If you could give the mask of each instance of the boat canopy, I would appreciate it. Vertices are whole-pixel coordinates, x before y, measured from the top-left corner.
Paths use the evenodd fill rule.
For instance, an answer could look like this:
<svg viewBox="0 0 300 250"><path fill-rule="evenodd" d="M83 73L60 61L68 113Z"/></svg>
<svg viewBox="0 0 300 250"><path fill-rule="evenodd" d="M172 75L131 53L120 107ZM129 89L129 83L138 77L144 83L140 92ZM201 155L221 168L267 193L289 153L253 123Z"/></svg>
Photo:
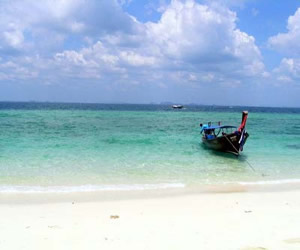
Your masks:
<svg viewBox="0 0 300 250"><path fill-rule="evenodd" d="M226 125L220 126L216 126L212 125L214 126L209 126L205 124L202 126L201 133L206 130L209 130L222 129L234 128L237 129L237 128L236 126Z"/></svg>

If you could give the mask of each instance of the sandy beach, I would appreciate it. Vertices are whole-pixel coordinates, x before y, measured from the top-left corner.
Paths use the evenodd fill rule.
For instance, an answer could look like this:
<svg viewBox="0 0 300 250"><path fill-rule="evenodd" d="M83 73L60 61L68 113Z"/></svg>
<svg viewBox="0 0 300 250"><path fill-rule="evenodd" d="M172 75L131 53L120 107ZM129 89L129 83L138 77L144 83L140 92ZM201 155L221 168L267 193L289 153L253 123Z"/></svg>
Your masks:
<svg viewBox="0 0 300 250"><path fill-rule="evenodd" d="M65 249L225 249L239 249L243 250L258 249L300 249L300 191L270 192L206 193L164 197L159 197L119 199L78 199L79 196L60 199L51 199L47 203L47 197L41 194L33 195L5 195L1 194L0 199L0 249Z"/></svg>

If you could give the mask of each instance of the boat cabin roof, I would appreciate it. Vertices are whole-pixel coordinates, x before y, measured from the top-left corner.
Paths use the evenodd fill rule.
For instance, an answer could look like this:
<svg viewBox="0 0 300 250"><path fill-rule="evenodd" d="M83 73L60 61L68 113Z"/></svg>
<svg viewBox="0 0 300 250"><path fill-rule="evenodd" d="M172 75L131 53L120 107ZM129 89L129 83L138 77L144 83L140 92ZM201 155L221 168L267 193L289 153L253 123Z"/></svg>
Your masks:
<svg viewBox="0 0 300 250"><path fill-rule="evenodd" d="M237 127L235 126L227 125L217 126L211 125L213 126L209 126L205 124L202 126L201 132L207 130L223 129L232 128L237 129Z"/></svg>

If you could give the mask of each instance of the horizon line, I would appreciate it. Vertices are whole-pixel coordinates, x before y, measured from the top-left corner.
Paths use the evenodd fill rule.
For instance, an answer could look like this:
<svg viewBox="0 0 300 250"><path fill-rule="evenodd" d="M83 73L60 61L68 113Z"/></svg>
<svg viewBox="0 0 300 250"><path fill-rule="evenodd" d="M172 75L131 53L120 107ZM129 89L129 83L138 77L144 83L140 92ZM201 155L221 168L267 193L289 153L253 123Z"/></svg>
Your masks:
<svg viewBox="0 0 300 250"><path fill-rule="evenodd" d="M208 106L229 107L248 107L255 108L259 107L264 108L292 108L299 109L300 107L292 106L273 106L245 105L236 105L216 104L207 104L191 103L171 102L167 101L163 101L159 103L154 102L142 103L121 102L81 102L61 101L33 101L35 100L26 101L0 100L0 103L38 103L59 104L92 104L113 105L174 105L178 104L176 105L197 106Z"/></svg>

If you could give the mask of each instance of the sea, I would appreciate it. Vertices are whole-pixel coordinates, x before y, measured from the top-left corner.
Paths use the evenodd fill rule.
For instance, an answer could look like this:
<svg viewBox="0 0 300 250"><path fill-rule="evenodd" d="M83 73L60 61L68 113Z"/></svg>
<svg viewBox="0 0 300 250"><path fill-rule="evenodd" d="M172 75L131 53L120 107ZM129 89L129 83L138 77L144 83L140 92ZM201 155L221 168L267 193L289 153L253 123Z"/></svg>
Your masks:
<svg viewBox="0 0 300 250"><path fill-rule="evenodd" d="M186 105L182 110L175 110L169 105L115 104L51 103L23 102L0 102L0 193L37 193L113 191L183 189L217 187L221 189L227 185L254 186L277 186L291 184L298 187L300 183L300 108L280 108L258 107ZM240 125L243 110L248 110L249 114L246 128L249 136L242 155L238 157L227 153L215 152L204 147L201 140L199 123L220 122L224 125Z"/></svg>

